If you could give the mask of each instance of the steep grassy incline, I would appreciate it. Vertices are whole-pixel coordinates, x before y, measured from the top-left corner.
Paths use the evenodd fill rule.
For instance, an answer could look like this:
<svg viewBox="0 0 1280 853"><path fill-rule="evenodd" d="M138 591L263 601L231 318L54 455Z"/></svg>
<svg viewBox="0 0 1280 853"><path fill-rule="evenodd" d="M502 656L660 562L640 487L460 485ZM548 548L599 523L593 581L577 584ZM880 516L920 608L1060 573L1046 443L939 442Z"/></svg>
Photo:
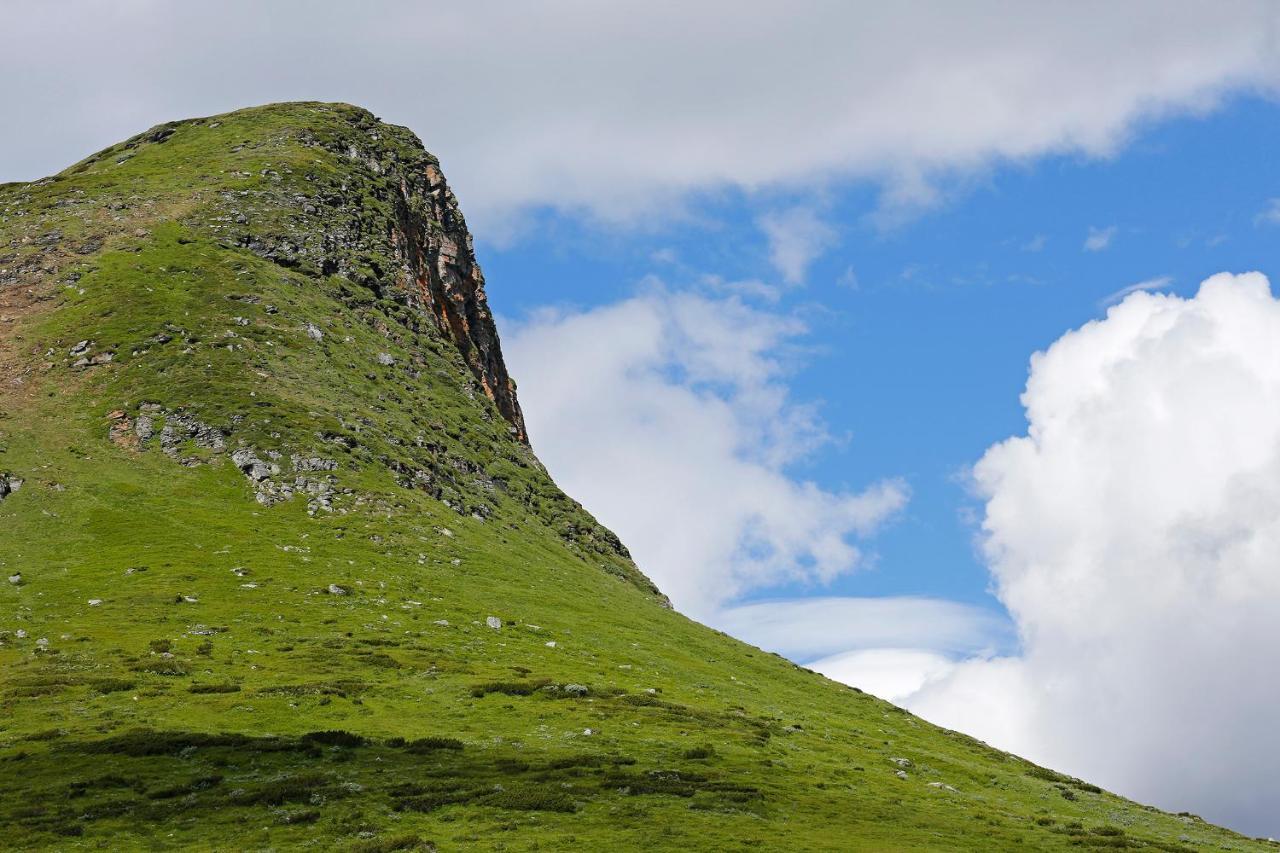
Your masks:
<svg viewBox="0 0 1280 853"><path fill-rule="evenodd" d="M670 610L614 537L553 485L526 444L514 385L507 376L464 224L436 163L411 134L346 105L288 104L163 125L41 182L0 186L0 845L17 849L433 849L980 850L1121 847L1248 849L1264 846L1196 820L1145 808L928 724L897 708L693 623Z"/></svg>

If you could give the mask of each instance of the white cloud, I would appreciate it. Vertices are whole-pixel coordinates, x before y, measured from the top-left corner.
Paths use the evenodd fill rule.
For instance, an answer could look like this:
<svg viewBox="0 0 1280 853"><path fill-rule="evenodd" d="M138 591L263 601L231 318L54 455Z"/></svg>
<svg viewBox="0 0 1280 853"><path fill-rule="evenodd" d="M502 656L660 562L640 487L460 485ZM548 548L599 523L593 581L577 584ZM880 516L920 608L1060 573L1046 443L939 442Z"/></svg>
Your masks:
<svg viewBox="0 0 1280 853"><path fill-rule="evenodd" d="M503 332L511 363L519 364L520 393L534 447L557 481L627 542L638 562L683 611L704 619L747 592L790 581L823 583L857 568L864 558L854 540L869 534L906 503L906 485L889 479L859 491L832 491L790 475L787 467L827 439L812 409L789 401L782 379L787 344L805 329L798 321L749 307L736 298L671 292L651 284L648 292L620 303L582 312L546 312Z"/></svg>
<svg viewBox="0 0 1280 853"><path fill-rule="evenodd" d="M1124 287L1117 290L1100 300L1100 304L1104 306L1110 305L1120 301L1131 293L1142 291L1162 290L1168 287L1172 282L1172 277L1166 275L1144 280Z"/></svg>
<svg viewBox="0 0 1280 853"><path fill-rule="evenodd" d="M1023 650L1018 656L966 662L929 681L906 704L926 717L1130 796L1175 810L1188 809L1249 832L1278 834L1280 738L1274 719L1280 696L1280 452L1280 306L1262 275L1251 274L1209 278L1194 298L1135 291L1100 319L1065 335L1045 352L1035 355L1024 398L1029 432L991 447L974 469L975 488L987 499L982 542L998 595L1016 623Z"/></svg>
<svg viewBox="0 0 1280 853"><path fill-rule="evenodd" d="M798 284L803 282L809 265L835 242L836 234L835 230L822 220L811 207L798 206L760 216L757 223L768 239L770 262L788 284Z"/></svg>
<svg viewBox="0 0 1280 853"><path fill-rule="evenodd" d="M936 203L942 187L994 163L1058 153L1109 154L1143 121L1214 107L1227 93L1275 85L1277 5L1261 0L1217 4L1158 0L1059 4L949 3L867 4L765 0L749 5L722 0L683 4L644 2L383 2L374 14L358 4L317 4L301 1L195 3L13 0L5 5L5 49L0 52L0 108L15 132L0 137L1 180L32 179L161 120L271 101L303 98L357 102L418 131L444 163L469 215L487 237L500 219L531 206L547 206L640 224L668 222L692 191L810 186L840 177L884 181L887 206L908 209ZM96 69L111 67L111 85L85 85Z"/></svg>
<svg viewBox="0 0 1280 853"><path fill-rule="evenodd" d="M1267 201L1267 206L1260 212L1254 218L1255 225L1280 225L1280 198L1272 198Z"/></svg>
<svg viewBox="0 0 1280 853"><path fill-rule="evenodd" d="M917 647L948 655L991 654L1010 641L1007 623L1002 617L977 607L939 599L915 597L811 597L800 599L760 601L728 607L716 615L715 626L756 645L801 661L822 658L856 649L872 649Z"/></svg>
<svg viewBox="0 0 1280 853"><path fill-rule="evenodd" d="M1038 234L1024 243L1021 247L1023 251L1035 253L1042 251L1047 243L1048 237L1043 234Z"/></svg>
<svg viewBox="0 0 1280 853"><path fill-rule="evenodd" d="M851 685L885 700L899 703L917 693L926 686L945 677L956 668L951 657L926 649L875 648L843 652L806 664L809 668L837 681Z"/></svg>
<svg viewBox="0 0 1280 853"><path fill-rule="evenodd" d="M1090 226L1082 248L1089 252L1098 252L1109 248L1118 230L1116 226L1111 226L1103 228L1098 228Z"/></svg>
<svg viewBox="0 0 1280 853"><path fill-rule="evenodd" d="M953 671L957 661L966 658L986 659L1013 646L1012 626L1004 616L984 608L938 599L915 597L814 597L798 599L768 600L728 606L708 617L709 623L738 638L797 661L829 677L891 701L901 701Z"/></svg>

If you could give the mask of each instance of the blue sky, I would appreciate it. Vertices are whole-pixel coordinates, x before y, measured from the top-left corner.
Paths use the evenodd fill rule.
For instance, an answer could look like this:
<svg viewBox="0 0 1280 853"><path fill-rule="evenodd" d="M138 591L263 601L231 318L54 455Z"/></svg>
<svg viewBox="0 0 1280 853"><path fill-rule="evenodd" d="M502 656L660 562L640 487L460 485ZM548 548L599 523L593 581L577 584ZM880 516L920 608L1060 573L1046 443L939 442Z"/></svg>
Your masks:
<svg viewBox="0 0 1280 853"><path fill-rule="evenodd" d="M1280 835L1280 739L1274 725L1280 628L1280 310L1267 279L1237 273L1276 273L1280 178L1271 143L1280 133L1280 8L1268 0L1143 0L1049 4L733 0L379 2L376 15L347 3L10 0L4 6L0 104L0 181L37 179L161 121L283 100L349 101L414 130L440 159L472 228L536 451L562 486L617 532L681 611L1001 747L1171 810L1189 810L1253 833Z"/></svg>
<svg viewBox="0 0 1280 853"><path fill-rule="evenodd" d="M1027 428L1020 398L1031 358L1068 330L1103 316L1112 296L1133 284L1169 279L1163 289L1192 296L1201 280L1220 270L1273 272L1277 223L1258 218L1280 190L1280 165L1267 142L1280 134L1280 109L1270 100L1239 96L1213 114L1149 123L1112 157L1067 155L989 169L945 204L888 228L876 223L876 188L852 182L825 188L817 200L789 194L732 192L698 203L685 221L651 224L652 231L620 230L557 216L512 246L481 241L479 251L499 313L511 319L556 304L579 310L614 303L644 289L646 276L657 275L674 287L706 290L704 275L772 283L778 301L755 300L769 310L802 318L810 331L795 343L788 385L796 399L815 403L835 439L790 468L795 474L835 489L901 475L912 487L909 508L874 536L875 565L826 585L821 592L854 595L929 595L1000 608L973 540L981 508L967 486L967 470L992 444ZM768 244L756 220L764 212L796 205L815 207L834 233L830 247L814 258L803 283L787 286L769 263ZM813 594L812 583L757 590L762 597ZM1105 248L1085 249L1090 232L1113 233Z"/></svg>

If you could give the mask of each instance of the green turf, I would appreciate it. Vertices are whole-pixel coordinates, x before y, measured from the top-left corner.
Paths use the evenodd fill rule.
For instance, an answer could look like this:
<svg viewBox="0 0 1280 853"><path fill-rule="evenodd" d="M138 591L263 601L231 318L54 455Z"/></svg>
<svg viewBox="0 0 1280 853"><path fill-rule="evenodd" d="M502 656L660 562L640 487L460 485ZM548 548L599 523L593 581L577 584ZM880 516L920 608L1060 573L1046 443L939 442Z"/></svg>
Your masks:
<svg viewBox="0 0 1280 853"><path fill-rule="evenodd" d="M690 621L669 609L613 537L557 489L487 396L452 341L397 293L389 230L388 173L430 160L410 134L346 105L285 104L165 125L38 183L0 185L0 473L23 484L0 502L0 575L0 630L0 847L57 849L588 850L1034 850L1066 848L1259 849L1271 845L1139 805L998 751ZM296 485L294 498L263 503L230 456L240 448L281 469L270 482ZM194 423L221 437L222 447L184 432L164 450L163 427ZM331 460L334 470L294 472L293 458ZM155 435L139 438L138 419L149 418Z"/></svg>

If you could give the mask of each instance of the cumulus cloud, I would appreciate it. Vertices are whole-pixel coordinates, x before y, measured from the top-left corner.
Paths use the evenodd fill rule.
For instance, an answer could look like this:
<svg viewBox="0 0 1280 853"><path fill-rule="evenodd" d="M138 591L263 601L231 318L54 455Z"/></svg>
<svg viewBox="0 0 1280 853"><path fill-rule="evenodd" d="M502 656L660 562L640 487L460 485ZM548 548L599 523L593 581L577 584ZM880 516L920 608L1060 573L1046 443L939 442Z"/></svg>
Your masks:
<svg viewBox="0 0 1280 853"><path fill-rule="evenodd" d="M810 264L835 242L836 231L822 220L811 207L798 206L763 215L756 222L767 238L771 263L788 284L799 284L803 281Z"/></svg>
<svg viewBox="0 0 1280 853"><path fill-rule="evenodd" d="M1090 226L1082 248L1089 252L1098 252L1109 248L1118 230L1116 226L1111 226L1100 228Z"/></svg>
<svg viewBox="0 0 1280 853"><path fill-rule="evenodd" d="M1058 153L1109 154L1139 122L1179 112L1208 110L1232 92L1276 85L1277 5L1261 0L1216 4L1138 0L1129 3L1011 4L1003 2L867 4L762 0L745 7L729 0L694 3L567 0L456 3L389 0L375 6L239 0L203 3L12 0L5 5L5 49L0 51L1 105L12 132L0 138L1 181L37 178L157 121L287 99L347 100L414 127L443 162L470 216L489 234L498 219L521 209L546 206L634 223L666 222L692 192L725 188L802 187L841 177L883 181L887 206L911 208L937 203L939 184L998 162ZM111 86L84 85L99 69L110 67Z"/></svg>
<svg viewBox="0 0 1280 853"><path fill-rule="evenodd" d="M585 311L544 312L503 332L509 356L520 368L520 391L533 444L556 480L627 542L639 564L683 611L705 619L746 592L792 581L823 583L857 568L864 559L857 542L894 514L907 500L906 485L890 479L858 491L833 491L790 475L788 467L827 439L813 410L789 400L783 379L787 345L805 330L799 321L745 305L738 297L672 292L652 283L646 292L623 302Z"/></svg>
<svg viewBox="0 0 1280 853"><path fill-rule="evenodd" d="M1177 810L1188 809L1252 833L1280 833L1280 788L1273 771L1280 758L1275 712L1280 700L1280 435L1280 305L1262 274L1213 276L1190 298L1139 291L1034 357L1024 397L1028 433L991 447L972 471L977 491L987 500L981 543L1000 599L1016 623L1022 649L1018 655L963 662L947 674L928 676L906 704L926 717L1141 800Z"/></svg>

